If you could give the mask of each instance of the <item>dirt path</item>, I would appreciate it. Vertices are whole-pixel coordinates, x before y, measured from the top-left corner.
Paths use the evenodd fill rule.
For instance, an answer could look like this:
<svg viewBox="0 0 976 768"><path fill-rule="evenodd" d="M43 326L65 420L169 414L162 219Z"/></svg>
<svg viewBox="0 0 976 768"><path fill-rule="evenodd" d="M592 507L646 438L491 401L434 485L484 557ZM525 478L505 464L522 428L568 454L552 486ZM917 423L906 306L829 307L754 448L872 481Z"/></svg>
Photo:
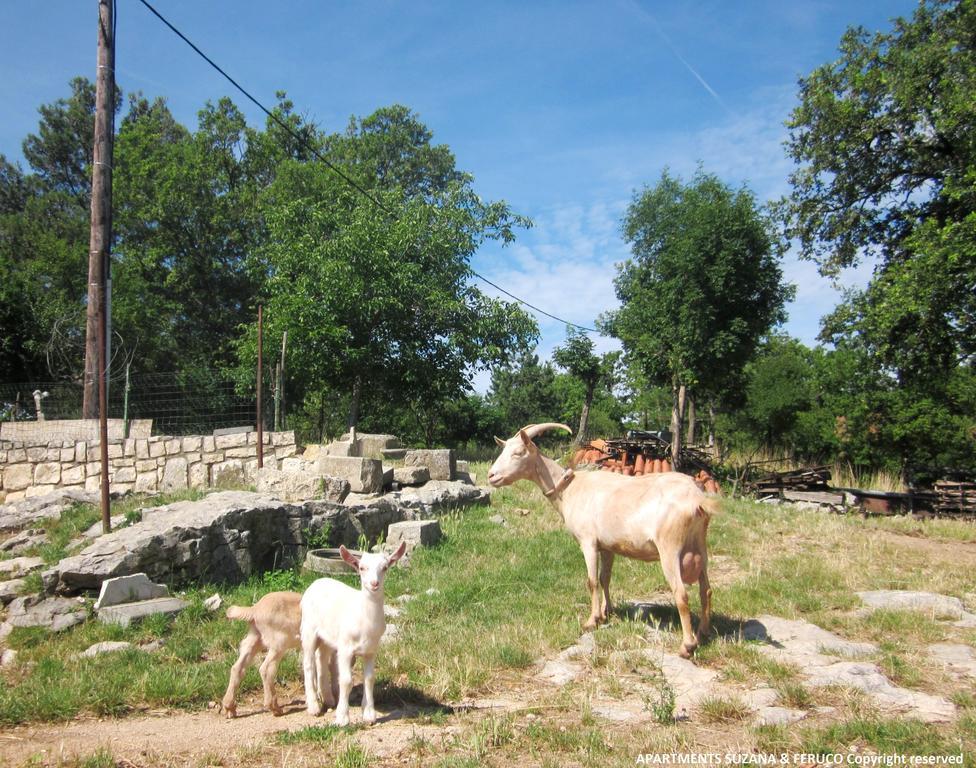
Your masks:
<svg viewBox="0 0 976 768"><path fill-rule="evenodd" d="M280 745L276 734L332 724L331 711L321 718L308 715L300 696L293 697L280 718L260 708L260 695L240 701L238 718L226 719L215 709L195 712L175 711L155 711L118 719L78 718L66 723L22 726L0 731L0 765L13 767L27 764L56 765L89 757L102 749L110 753L121 768L168 766L270 766L296 768L322 764L323 753L333 754L348 743L341 735L334 743L304 742ZM388 710L378 707L379 721L372 727L356 726L361 711L354 697L351 714L354 728L349 735L371 759L370 764L394 764L421 739L434 746L449 741L461 731L465 721L491 712L517 708L520 704L513 700L472 702L459 708L447 723L432 724L422 711L402 709Z"/></svg>

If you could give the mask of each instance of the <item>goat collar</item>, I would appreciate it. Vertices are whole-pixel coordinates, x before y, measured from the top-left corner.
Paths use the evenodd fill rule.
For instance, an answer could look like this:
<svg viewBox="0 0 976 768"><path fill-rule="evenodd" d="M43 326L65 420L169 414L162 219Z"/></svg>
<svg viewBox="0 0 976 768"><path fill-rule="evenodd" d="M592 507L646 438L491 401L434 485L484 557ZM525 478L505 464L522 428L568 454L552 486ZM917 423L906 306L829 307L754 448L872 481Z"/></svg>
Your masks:
<svg viewBox="0 0 976 768"><path fill-rule="evenodd" d="M556 496L568 486L575 476L574 470L570 468L565 470L562 475L552 488L547 491L542 491L545 497L550 499Z"/></svg>

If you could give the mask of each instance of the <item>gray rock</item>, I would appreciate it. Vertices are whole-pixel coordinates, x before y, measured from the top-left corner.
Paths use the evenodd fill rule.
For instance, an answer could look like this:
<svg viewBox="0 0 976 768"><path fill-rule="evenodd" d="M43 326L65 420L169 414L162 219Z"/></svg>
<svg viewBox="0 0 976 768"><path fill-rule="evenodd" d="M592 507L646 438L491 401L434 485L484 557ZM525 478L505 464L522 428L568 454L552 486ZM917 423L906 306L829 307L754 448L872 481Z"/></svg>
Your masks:
<svg viewBox="0 0 976 768"><path fill-rule="evenodd" d="M848 641L805 620L792 620L767 615L747 621L743 627L743 640L759 640L777 647L784 647L789 649L791 656L805 656L816 662L821 661L824 651L835 655L856 658L877 652L877 646L871 643Z"/></svg>
<svg viewBox="0 0 976 768"><path fill-rule="evenodd" d="M141 522L100 537L75 556L64 559L45 578L46 588L65 593L98 589L106 579L143 572L151 580L176 586L195 581L238 583L253 573L289 566L299 561L304 554L305 529L310 525L310 513L303 508L254 493L228 491L213 494L200 501L184 501L157 508Z"/></svg>
<svg viewBox="0 0 976 768"><path fill-rule="evenodd" d="M219 594L216 593L203 601L203 605L208 611L212 613L220 610L223 602Z"/></svg>
<svg viewBox="0 0 976 768"><path fill-rule="evenodd" d="M550 660L545 662L542 668L536 675L537 679L559 686L563 686L575 680L583 674L583 668L581 665L559 660Z"/></svg>
<svg viewBox="0 0 976 768"><path fill-rule="evenodd" d="M85 606L74 599L55 597L39 600L37 596L18 597L9 604L6 622L0 628L0 638L6 637L14 627L44 627L53 632L58 632L84 622L89 615Z"/></svg>
<svg viewBox="0 0 976 768"><path fill-rule="evenodd" d="M891 709L926 722L948 722L954 717L956 709L952 703L942 698L894 686L881 672L877 666L871 663L859 662L839 662L818 667L810 667L803 670L808 677L807 684L814 687L838 685L855 688L864 692L877 704L887 709Z"/></svg>
<svg viewBox="0 0 976 768"><path fill-rule="evenodd" d="M189 606L189 602L173 597L163 597L154 599L108 606L101 609L98 613L98 617L101 622L109 624L117 624L123 627L127 627L132 623L148 616L159 614L172 615L180 612Z"/></svg>
<svg viewBox="0 0 976 768"><path fill-rule="evenodd" d="M409 450L404 457L405 465L409 467L425 467L429 470L430 478L434 480L450 481L454 479L456 468L456 459L452 449L427 449L423 450Z"/></svg>
<svg viewBox="0 0 976 768"><path fill-rule="evenodd" d="M386 495L391 501L413 512L414 516L423 518L433 516L444 510L451 510L473 505L481 505L490 503L490 493L485 489L468 485L462 482L454 482L433 480L418 488L408 488Z"/></svg>
<svg viewBox="0 0 976 768"><path fill-rule="evenodd" d="M16 662L17 652L16 650L7 648L0 651L0 668L4 668L12 666Z"/></svg>
<svg viewBox="0 0 976 768"><path fill-rule="evenodd" d="M618 704L595 704L591 706L591 712L596 715L612 722L629 722L640 718L643 713L625 707Z"/></svg>
<svg viewBox="0 0 976 768"><path fill-rule="evenodd" d="M504 517L498 514L489 517L489 522L504 527L508 527L508 524Z"/></svg>
<svg viewBox="0 0 976 768"><path fill-rule="evenodd" d="M584 633L579 639L576 644L565 649L558 654L557 660L562 661L566 661L577 658L592 658L596 652L596 645L593 633Z"/></svg>
<svg viewBox="0 0 976 768"><path fill-rule="evenodd" d="M76 658L92 658L101 654L126 650L134 647L131 643L123 641L105 641L91 645L84 651L76 655Z"/></svg>
<svg viewBox="0 0 976 768"><path fill-rule="evenodd" d="M99 503L100 495L73 488L57 489L50 493L32 497L16 502L0 506L0 531L21 529L43 519L58 518L63 510L75 503L95 504Z"/></svg>
<svg viewBox="0 0 976 768"><path fill-rule="evenodd" d="M102 582L99 597L94 606L96 611L109 606L169 596L169 589L164 585L152 583L144 572L107 579Z"/></svg>
<svg viewBox="0 0 976 768"><path fill-rule="evenodd" d="M760 726L775 725L786 725L797 721L806 717L806 712L798 710L774 706L762 707L757 713L755 720L755 724Z"/></svg>
<svg viewBox="0 0 976 768"><path fill-rule="evenodd" d="M9 579L11 580L0 581L0 605L7 605L17 597L23 589L26 583L24 579Z"/></svg>
<svg viewBox="0 0 976 768"><path fill-rule="evenodd" d="M0 575L15 577L27 574L43 567L44 563L43 559L38 557L23 557L23 556L5 560L0 560Z"/></svg>
<svg viewBox="0 0 976 768"><path fill-rule="evenodd" d="M350 490L355 493L375 494L382 491L383 475L382 461L375 459L356 457L346 457L330 455L320 455L318 465L318 474L341 478L349 482Z"/></svg>
<svg viewBox="0 0 976 768"><path fill-rule="evenodd" d="M381 638L381 641L388 642L397 639L400 635L399 627L395 624L390 624L386 624L384 632Z"/></svg>
<svg viewBox="0 0 976 768"><path fill-rule="evenodd" d="M322 499L340 504L349 493L350 483L342 478L331 476L323 476L317 473L317 465L304 462L301 471L285 471L269 468L260 468L256 474L256 487L258 492L273 495L286 501L300 502L312 499Z"/></svg>
<svg viewBox="0 0 976 768"><path fill-rule="evenodd" d="M868 609L911 610L924 613L935 619L953 619L955 626L963 628L976 628L976 614L967 611L961 600L957 598L928 592L901 590L862 591L857 593Z"/></svg>
<svg viewBox="0 0 976 768"><path fill-rule="evenodd" d="M934 659L940 662L955 676L965 676L976 679L976 652L969 646L961 644L935 644L928 647L929 654Z"/></svg>
<svg viewBox="0 0 976 768"><path fill-rule="evenodd" d="M82 534L85 538L92 539L99 537L103 534L102 524L101 520L88 528ZM122 526L126 521L125 516L120 515L110 517L110 527L112 531Z"/></svg>
<svg viewBox="0 0 976 768"><path fill-rule="evenodd" d="M9 553L13 555L18 555L33 547L40 545L46 542L47 538L43 531L36 529L27 529L11 537L0 544L0 551Z"/></svg>
<svg viewBox="0 0 976 768"><path fill-rule="evenodd" d="M432 546L439 542L442 537L439 521L435 520L420 520L406 521L394 523L389 526L387 536L387 546L396 547L402 542L406 542L408 550L421 546L427 547Z"/></svg>
<svg viewBox="0 0 976 768"><path fill-rule="evenodd" d="M394 468L393 473L393 481L398 483L403 486L420 486L431 480L429 470L424 466L416 466L414 467L404 467Z"/></svg>
<svg viewBox="0 0 976 768"><path fill-rule="evenodd" d="M778 699L778 694L774 689L766 687L751 690L740 696L741 701L752 710L757 711L772 707Z"/></svg>

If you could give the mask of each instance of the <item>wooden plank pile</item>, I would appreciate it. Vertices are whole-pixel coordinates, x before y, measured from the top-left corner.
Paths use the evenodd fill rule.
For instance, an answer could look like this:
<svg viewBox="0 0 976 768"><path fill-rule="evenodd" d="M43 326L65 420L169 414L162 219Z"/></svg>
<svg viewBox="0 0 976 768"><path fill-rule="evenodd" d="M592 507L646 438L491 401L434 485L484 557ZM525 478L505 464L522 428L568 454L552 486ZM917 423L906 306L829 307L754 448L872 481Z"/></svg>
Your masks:
<svg viewBox="0 0 976 768"><path fill-rule="evenodd" d="M788 471L769 473L748 483L748 490L759 495L778 495L784 492L816 492L827 491L831 474L828 466L817 466Z"/></svg>
<svg viewBox="0 0 976 768"><path fill-rule="evenodd" d="M945 480L940 480L934 483L934 498L932 502L933 511L938 514L976 514L976 483L967 481Z"/></svg>

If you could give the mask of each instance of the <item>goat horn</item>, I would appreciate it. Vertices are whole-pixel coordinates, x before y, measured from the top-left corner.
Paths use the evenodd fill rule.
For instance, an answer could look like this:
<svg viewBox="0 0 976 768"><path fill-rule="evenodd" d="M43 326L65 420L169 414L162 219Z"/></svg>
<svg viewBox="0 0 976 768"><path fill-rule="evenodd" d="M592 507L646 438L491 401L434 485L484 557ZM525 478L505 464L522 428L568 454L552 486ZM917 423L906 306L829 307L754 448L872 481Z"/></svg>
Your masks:
<svg viewBox="0 0 976 768"><path fill-rule="evenodd" d="M523 428L523 430L529 438L533 439L540 434L551 429L561 429L571 434L572 434L572 429L564 424L554 423L543 423L545 424L529 425Z"/></svg>

